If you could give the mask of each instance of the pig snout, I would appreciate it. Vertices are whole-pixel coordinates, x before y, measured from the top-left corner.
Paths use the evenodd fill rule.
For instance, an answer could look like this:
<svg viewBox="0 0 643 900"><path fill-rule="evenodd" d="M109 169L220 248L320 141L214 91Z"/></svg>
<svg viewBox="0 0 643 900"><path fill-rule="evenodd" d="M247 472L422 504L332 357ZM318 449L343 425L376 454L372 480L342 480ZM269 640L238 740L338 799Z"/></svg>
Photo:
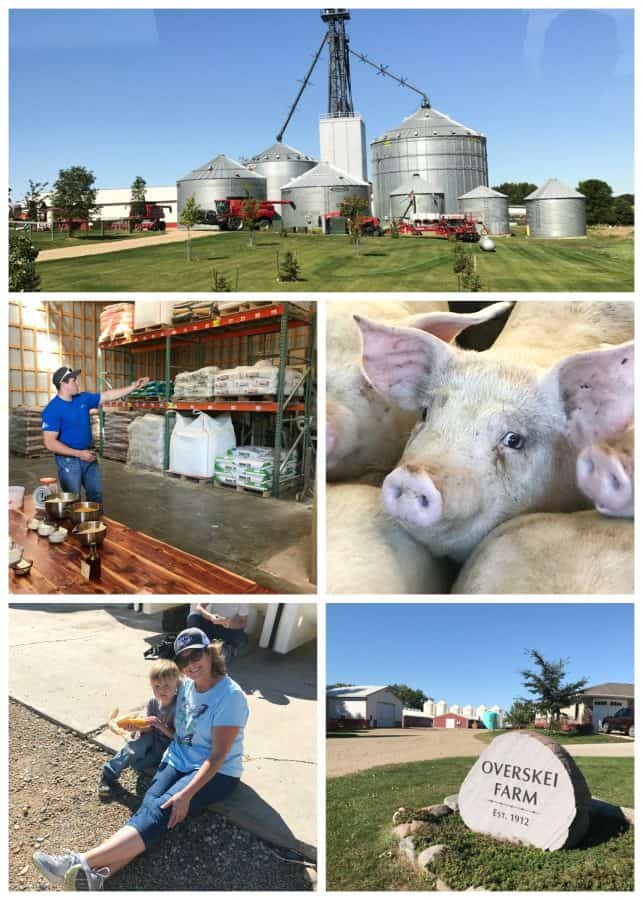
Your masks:
<svg viewBox="0 0 643 900"><path fill-rule="evenodd" d="M384 510L391 516L406 524L422 528L430 527L438 521L442 514L442 497L426 470L416 467L399 466L387 476L382 485L382 499Z"/></svg>
<svg viewBox="0 0 643 900"><path fill-rule="evenodd" d="M593 501L598 512L604 515L629 517L633 515L633 482L616 454L595 443L581 452L577 461L577 479L580 489Z"/></svg>

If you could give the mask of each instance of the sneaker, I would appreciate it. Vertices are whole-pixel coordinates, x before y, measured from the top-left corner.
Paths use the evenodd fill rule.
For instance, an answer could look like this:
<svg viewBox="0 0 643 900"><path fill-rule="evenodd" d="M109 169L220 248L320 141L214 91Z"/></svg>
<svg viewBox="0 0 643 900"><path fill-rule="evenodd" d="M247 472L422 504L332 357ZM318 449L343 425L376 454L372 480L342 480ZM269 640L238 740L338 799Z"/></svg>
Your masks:
<svg viewBox="0 0 643 900"><path fill-rule="evenodd" d="M107 867L103 867L95 870L91 869L85 859L81 857L79 862L71 866L65 873L63 883L63 889L67 891L99 891L103 889L104 880L109 876L111 870Z"/></svg>
<svg viewBox="0 0 643 900"><path fill-rule="evenodd" d="M50 883L58 885L63 884L65 874L74 865L82 861L80 854L69 850L64 850L62 854L56 855L48 854L37 850L32 856L32 860L35 866L45 877Z"/></svg>
<svg viewBox="0 0 643 900"><path fill-rule="evenodd" d="M103 774L100 781L98 788L98 794L101 799L107 799L111 797L113 793L115 782L110 780Z"/></svg>

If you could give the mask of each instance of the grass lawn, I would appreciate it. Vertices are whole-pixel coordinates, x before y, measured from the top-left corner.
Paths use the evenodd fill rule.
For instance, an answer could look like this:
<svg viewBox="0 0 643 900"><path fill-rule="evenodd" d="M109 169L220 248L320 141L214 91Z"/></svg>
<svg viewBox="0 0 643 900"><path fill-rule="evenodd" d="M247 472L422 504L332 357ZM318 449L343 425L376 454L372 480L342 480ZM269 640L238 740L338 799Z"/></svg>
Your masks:
<svg viewBox="0 0 643 900"><path fill-rule="evenodd" d="M395 846L391 833L393 812L400 807L415 808L440 802L450 794L457 793L464 778L474 762L475 758L451 758L376 768L329 780L327 786L327 886L329 890L432 890L431 881L401 864L393 852ZM550 853L503 843L469 832L455 815L448 822L449 835L446 843L458 854L446 852L440 862L440 875L455 889L465 889L472 885L493 889L570 890L594 889L633 890L633 830L607 837L590 834L580 848ZM582 758L576 760L586 779L593 795L618 805L632 806L634 801L634 759Z"/></svg>
<svg viewBox="0 0 643 900"><path fill-rule="evenodd" d="M571 735L563 733L555 733L551 735L541 729L528 728L530 729L521 729L526 732L551 736L554 740L563 745L570 744L618 743L630 742L625 737L613 736L601 733L580 735L576 734ZM481 731L476 733L474 737L483 742L489 744L497 737L502 734L508 733L507 730L499 730Z"/></svg>
<svg viewBox="0 0 643 900"><path fill-rule="evenodd" d="M66 232L55 232L53 240L50 231L33 231L29 234L32 243L41 251L52 249L79 247L105 242L111 243L120 240L144 237L161 234L158 232L133 232L129 234L125 231L110 231L106 230L103 236L98 229L94 232L78 232L72 239Z"/></svg>
<svg viewBox="0 0 643 900"><path fill-rule="evenodd" d="M453 267L455 243L443 240L416 238L363 238L361 256L356 255L347 236L290 235L287 240L274 233L258 234L254 249L249 248L246 233L222 233L194 241L192 263L185 260L185 245L178 243L81 258L38 263L43 291L210 291L213 268L241 291L457 291ZM629 236L596 235L579 240L532 241L520 236L498 240L496 253L483 253L474 245L466 245L475 258L486 291L633 291L633 239ZM296 251L301 280L291 283L277 282L276 255Z"/></svg>

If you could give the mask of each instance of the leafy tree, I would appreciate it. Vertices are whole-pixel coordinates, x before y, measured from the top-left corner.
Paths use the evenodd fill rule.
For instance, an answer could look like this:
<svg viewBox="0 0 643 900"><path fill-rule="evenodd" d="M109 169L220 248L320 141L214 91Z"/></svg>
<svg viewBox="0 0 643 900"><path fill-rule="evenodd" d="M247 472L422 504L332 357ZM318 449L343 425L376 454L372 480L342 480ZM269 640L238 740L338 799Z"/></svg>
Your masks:
<svg viewBox="0 0 643 900"><path fill-rule="evenodd" d="M516 183L510 182L506 182L491 188L500 192L506 194L511 205L522 205L526 197L535 190L538 186L528 182L520 182Z"/></svg>
<svg viewBox="0 0 643 900"><path fill-rule="evenodd" d="M130 216L137 217L142 217L145 215L146 193L146 181L140 176L136 176L131 186L130 211Z"/></svg>
<svg viewBox="0 0 643 900"><path fill-rule="evenodd" d="M362 218L369 209L369 204L366 198L356 195L352 195L343 200L340 206L340 213L346 220L353 245L357 254L360 255L360 244L363 225Z"/></svg>
<svg viewBox="0 0 643 900"><path fill-rule="evenodd" d="M430 698L420 689L413 689L405 684L391 684L387 689L397 697L402 703L405 708L418 709L422 710L424 702Z"/></svg>
<svg viewBox="0 0 643 900"><path fill-rule="evenodd" d="M244 229L248 231L248 247L254 247L254 233L258 228L258 222L257 215L261 205L260 201L254 198L250 197L246 189L246 199L241 203L242 221L242 225Z"/></svg>
<svg viewBox="0 0 643 900"><path fill-rule="evenodd" d="M73 166L67 169L61 169L56 180L53 185L53 194L51 198L51 203L54 208L54 215L56 219L68 222L70 236L76 230L78 220L87 221L96 207L95 174L82 166Z"/></svg>
<svg viewBox="0 0 643 900"><path fill-rule="evenodd" d="M396 239L400 237L399 224L396 219L392 219L390 226L390 238Z"/></svg>
<svg viewBox="0 0 643 900"><path fill-rule="evenodd" d="M9 291L14 292L25 292L38 291L40 287L40 277L36 270L35 263L39 250L33 245L27 233L11 229L9 237Z"/></svg>
<svg viewBox="0 0 643 900"><path fill-rule="evenodd" d="M186 200L179 218L179 223L188 229L188 238L186 242L186 259L190 262L192 258L191 235L191 228L202 220L202 213L193 194Z"/></svg>
<svg viewBox="0 0 643 900"><path fill-rule="evenodd" d="M631 194L623 194L614 198L613 209L614 215L616 220L615 224L631 226L634 225L634 196Z"/></svg>
<svg viewBox="0 0 643 900"><path fill-rule="evenodd" d="M535 665L535 670L526 669L521 671L524 686L534 699L530 701L523 698L523 702L532 702L537 710L549 718L550 732L558 730L561 710L575 701L576 697L587 686L587 679L583 678L573 682L565 683L566 670L569 660L560 659L556 661L546 661L539 651L532 649L525 651Z"/></svg>
<svg viewBox="0 0 643 900"><path fill-rule="evenodd" d="M600 179L589 179L578 183L577 190L586 197L586 216L588 225L603 224L614 224L614 211L613 207L614 201L612 189L610 185Z"/></svg>
<svg viewBox="0 0 643 900"><path fill-rule="evenodd" d="M43 199L43 194L48 186L48 182L35 182L30 179L28 183L29 187L25 194L24 202L28 212L28 220L37 222L40 209Z"/></svg>
<svg viewBox="0 0 643 900"><path fill-rule="evenodd" d="M507 713L505 717L505 721L512 726L518 728L524 728L533 725L535 719L536 711L533 701L516 699Z"/></svg>

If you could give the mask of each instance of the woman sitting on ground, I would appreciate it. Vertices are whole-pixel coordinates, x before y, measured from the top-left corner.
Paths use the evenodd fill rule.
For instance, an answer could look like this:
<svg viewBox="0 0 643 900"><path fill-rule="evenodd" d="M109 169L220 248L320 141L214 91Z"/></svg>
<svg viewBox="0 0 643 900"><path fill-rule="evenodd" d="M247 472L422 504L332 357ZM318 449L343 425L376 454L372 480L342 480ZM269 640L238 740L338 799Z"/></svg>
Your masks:
<svg viewBox="0 0 643 900"><path fill-rule="evenodd" d="M101 890L105 879L121 869L155 843L170 829L228 795L238 783L242 770L243 734L248 715L247 701L242 689L227 675L220 643L211 643L204 631L190 627L178 635L174 644L175 660L184 675L177 697L174 739L167 749L139 809L120 830L98 846L82 854L68 850L59 856L36 852L33 856L34 864L50 882L69 890Z"/></svg>

